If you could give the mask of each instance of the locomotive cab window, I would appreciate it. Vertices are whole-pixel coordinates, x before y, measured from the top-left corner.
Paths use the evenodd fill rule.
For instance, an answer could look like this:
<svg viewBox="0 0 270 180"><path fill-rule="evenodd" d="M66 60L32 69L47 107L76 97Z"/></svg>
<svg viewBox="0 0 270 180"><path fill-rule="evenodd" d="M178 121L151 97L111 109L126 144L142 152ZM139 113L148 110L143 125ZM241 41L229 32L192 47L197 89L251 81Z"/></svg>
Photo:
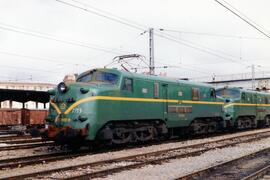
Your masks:
<svg viewBox="0 0 270 180"><path fill-rule="evenodd" d="M76 81L79 82L89 83L93 82L106 83L112 84L116 84L118 80L118 76L115 74L107 72L97 71L92 71L84 75L78 77Z"/></svg>
<svg viewBox="0 0 270 180"><path fill-rule="evenodd" d="M239 90L229 89L220 89L216 91L216 95L220 97L226 98L239 99L240 99L240 92Z"/></svg>
<svg viewBox="0 0 270 180"><path fill-rule="evenodd" d="M133 90L133 79L129 78L124 78L123 83L122 90L124 90L132 92Z"/></svg>
<svg viewBox="0 0 270 180"><path fill-rule="evenodd" d="M192 88L192 100L197 101L199 100L199 89L197 88Z"/></svg>
<svg viewBox="0 0 270 180"><path fill-rule="evenodd" d="M109 83L113 84L117 84L116 83L118 79L118 76L116 74L104 72L96 72L95 76L95 80L101 82Z"/></svg>
<svg viewBox="0 0 270 180"><path fill-rule="evenodd" d="M244 93L241 94L241 99L244 100L246 100L246 94Z"/></svg>
<svg viewBox="0 0 270 180"><path fill-rule="evenodd" d="M90 82L92 79L92 73L88 73L88 74L82 76L77 79L77 82Z"/></svg>
<svg viewBox="0 0 270 180"><path fill-rule="evenodd" d="M210 92L210 97L216 98L216 93L215 89L211 89Z"/></svg>

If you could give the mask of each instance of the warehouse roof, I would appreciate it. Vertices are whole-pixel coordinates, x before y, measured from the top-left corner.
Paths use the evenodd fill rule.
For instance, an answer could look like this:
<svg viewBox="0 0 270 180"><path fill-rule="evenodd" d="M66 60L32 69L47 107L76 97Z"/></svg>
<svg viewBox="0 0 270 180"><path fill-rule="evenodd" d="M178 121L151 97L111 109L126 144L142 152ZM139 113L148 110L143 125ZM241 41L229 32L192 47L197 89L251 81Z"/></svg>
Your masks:
<svg viewBox="0 0 270 180"><path fill-rule="evenodd" d="M0 89L0 102L4 101L9 100L15 101L23 103L30 101L38 102L42 103L46 103L49 102L50 96L48 92L43 91L25 90L6 89Z"/></svg>

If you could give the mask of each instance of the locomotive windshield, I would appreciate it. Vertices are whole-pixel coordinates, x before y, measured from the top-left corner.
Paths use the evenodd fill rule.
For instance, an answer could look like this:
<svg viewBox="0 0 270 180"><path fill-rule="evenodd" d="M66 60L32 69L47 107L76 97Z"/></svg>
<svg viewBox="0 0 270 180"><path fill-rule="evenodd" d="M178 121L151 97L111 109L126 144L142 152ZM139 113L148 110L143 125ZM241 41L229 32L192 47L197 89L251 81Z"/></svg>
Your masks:
<svg viewBox="0 0 270 180"><path fill-rule="evenodd" d="M240 98L240 91L235 89L220 89L216 91L216 95L224 98L231 98L235 99Z"/></svg>
<svg viewBox="0 0 270 180"><path fill-rule="evenodd" d="M106 72L96 71L92 71L84 75L79 77L77 80L77 82L87 82L85 83L94 82L101 82L105 83L116 84L118 79L118 76L115 74Z"/></svg>

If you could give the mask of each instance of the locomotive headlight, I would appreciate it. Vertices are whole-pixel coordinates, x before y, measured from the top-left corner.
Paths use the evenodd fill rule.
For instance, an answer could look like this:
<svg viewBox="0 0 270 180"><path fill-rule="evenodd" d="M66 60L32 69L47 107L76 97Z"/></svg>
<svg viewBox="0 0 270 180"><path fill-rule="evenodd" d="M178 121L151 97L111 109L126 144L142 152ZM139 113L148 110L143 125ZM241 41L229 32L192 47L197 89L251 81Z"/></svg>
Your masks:
<svg viewBox="0 0 270 180"><path fill-rule="evenodd" d="M58 87L58 91L62 93L65 93L68 89L65 83L64 82L60 82L62 83L59 83Z"/></svg>

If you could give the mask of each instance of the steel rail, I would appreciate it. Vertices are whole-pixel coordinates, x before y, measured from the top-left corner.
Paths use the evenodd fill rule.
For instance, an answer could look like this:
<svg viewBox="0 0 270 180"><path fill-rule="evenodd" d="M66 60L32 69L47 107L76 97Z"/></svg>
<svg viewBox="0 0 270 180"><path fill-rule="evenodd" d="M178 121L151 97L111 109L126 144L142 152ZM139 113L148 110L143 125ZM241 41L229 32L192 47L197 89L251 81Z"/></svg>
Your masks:
<svg viewBox="0 0 270 180"><path fill-rule="evenodd" d="M200 179L200 177L204 175L209 174L216 169L220 167L227 166L225 165L230 165L236 162L247 158L250 157L254 156L263 152L267 152L270 151L270 147L259 150L255 152L250 153L246 155L224 162L208 167L192 173L190 173L175 179L176 180L183 180L196 179Z"/></svg>
<svg viewBox="0 0 270 180"><path fill-rule="evenodd" d="M129 165L117 167L115 168L107 169L99 171L87 173L84 173L84 174L66 178L64 178L62 179L69 180L75 180L81 179L83 180L89 178L96 178L108 175L119 172L136 168L139 168L147 165L154 164L159 164L163 162L165 162L169 160L183 158L187 157L196 156L208 151L213 150L217 148L224 148L229 146L233 146L238 144L240 143L238 142L233 142L235 143L231 143L219 146L212 147L204 149L200 149L192 152L181 154L178 155L178 154L166 157L163 157L158 159L148 160L144 161L140 159L142 162L136 163ZM239 142L242 143L246 143L251 142L258 139L256 136L255 138L249 139L242 142ZM159 154L155 154L155 156L161 155ZM260 139L263 138L265 137L260 137ZM128 161L130 161L129 158Z"/></svg>
<svg viewBox="0 0 270 180"><path fill-rule="evenodd" d="M151 152L122 157L88 163L58 168L51 169L43 171L34 172L1 178L0 179L21 179L29 177L33 177L42 176L57 172L62 171L74 170L78 168L90 167L94 167L102 165L121 162L126 161L135 161L136 163L130 165L104 170L94 172L72 177L66 178L67 179L83 179L91 177L96 177L122 171L128 169L132 169L150 164L157 163L161 163L167 160L184 157L193 156L200 154L204 152L218 148L222 148L236 145L240 143L245 143L268 137L270 137L269 131L265 131L263 132L259 132L255 133L236 136L207 142L184 146L162 150ZM195 151L186 153L182 153L166 157L151 160L147 160L143 161L142 160L147 157L157 157L157 156L169 154L170 152L179 151L188 148L198 148L200 149ZM218 146L211 147L211 143L212 144L219 143L224 143L229 140L229 143ZM240 138L249 138L247 137L251 137L251 138L240 141L239 137ZM231 142L231 140L237 140L237 142ZM204 147L208 144L210 147ZM252 137L253 136L259 136L257 137ZM140 162L137 161L140 160Z"/></svg>
<svg viewBox="0 0 270 180"><path fill-rule="evenodd" d="M104 149L101 151L94 151L90 153L90 152L85 150L85 151L72 152L68 151L65 155L65 152L59 152L47 154L19 157L4 159L0 160L0 169L21 167L29 165L33 165L38 164L45 162L51 162L59 160L61 160L69 158L74 158L80 156L86 155L93 154L108 152L108 149ZM116 151L126 149L131 149L156 145L171 143L181 142L183 139L169 139L171 140L162 141L152 142L145 144L140 144L135 146L125 147L120 146L115 148L109 149L109 151ZM224 136L224 134L217 134L219 135L214 134L216 135L207 136L208 138L211 137L216 136L214 137ZM184 140L188 140L190 139L186 139ZM266 133L268 132L267 130ZM53 156L55 157L50 157Z"/></svg>
<svg viewBox="0 0 270 180"><path fill-rule="evenodd" d="M52 153L37 155L21 157L5 159L0 160L0 169L12 168L19 167L19 166L22 167L28 165L32 165L47 162L45 163L49 162L66 159L71 158L73 158L81 156L87 155L90 153L87 151L82 151L78 152L60 152Z"/></svg>
<svg viewBox="0 0 270 180"><path fill-rule="evenodd" d="M0 151L14 150L21 149L26 149L38 147L45 146L50 146L55 144L52 142L38 142L36 143L27 143L14 145L2 146L0 147Z"/></svg>
<svg viewBox="0 0 270 180"><path fill-rule="evenodd" d="M244 180L253 180L262 178L265 174L266 175L270 173L270 165L269 165L265 167L260 169L261 170L259 170L255 172L250 175L243 178L241 179Z"/></svg>
<svg viewBox="0 0 270 180"><path fill-rule="evenodd" d="M40 138L27 138L25 139L21 138L23 139L8 140L4 140L0 141L0 143L13 144L29 143L41 142L44 141Z"/></svg>
<svg viewBox="0 0 270 180"><path fill-rule="evenodd" d="M0 136L0 140L2 141L3 140L11 140L18 139L22 139L33 138L29 135L14 135L10 136Z"/></svg>

